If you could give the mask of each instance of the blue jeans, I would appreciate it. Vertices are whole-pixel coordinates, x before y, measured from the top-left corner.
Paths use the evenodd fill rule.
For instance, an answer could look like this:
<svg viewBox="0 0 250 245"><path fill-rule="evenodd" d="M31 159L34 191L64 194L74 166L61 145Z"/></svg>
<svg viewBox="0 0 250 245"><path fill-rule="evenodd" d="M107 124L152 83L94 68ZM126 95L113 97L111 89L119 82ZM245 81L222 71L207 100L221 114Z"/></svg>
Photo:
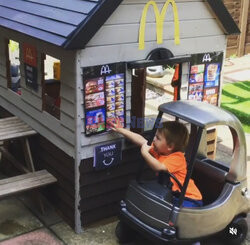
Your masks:
<svg viewBox="0 0 250 245"><path fill-rule="evenodd" d="M202 200L197 200L189 198L184 198L184 200L182 204L182 207L202 207L203 205L203 204ZM174 206L175 205L177 205L179 200L180 199L174 196L173 199Z"/></svg>

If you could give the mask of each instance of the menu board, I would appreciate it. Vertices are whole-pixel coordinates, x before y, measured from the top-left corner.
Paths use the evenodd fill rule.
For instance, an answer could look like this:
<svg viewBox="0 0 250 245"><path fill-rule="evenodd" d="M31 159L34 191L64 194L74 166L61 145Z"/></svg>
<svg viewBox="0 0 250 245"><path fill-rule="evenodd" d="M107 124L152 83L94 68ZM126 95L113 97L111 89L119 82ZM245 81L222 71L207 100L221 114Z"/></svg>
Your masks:
<svg viewBox="0 0 250 245"><path fill-rule="evenodd" d="M26 86L31 88L36 91L38 90L37 73L37 52L36 47L33 46L27 43L24 43L23 46L24 63L24 67L25 75Z"/></svg>
<svg viewBox="0 0 250 245"><path fill-rule="evenodd" d="M82 68L83 70L84 103L85 119L85 132L86 136L104 132L109 130L108 121L114 122L117 117L120 121L122 126L125 127L125 103L126 99L125 92L125 78L126 64L122 62L120 63L116 63L90 67L86 67Z"/></svg>
<svg viewBox="0 0 250 245"><path fill-rule="evenodd" d="M189 82L188 99L191 100L204 101L214 105L218 105L218 101L220 84L220 80L221 68L223 57L223 52L213 52L211 53L207 53L195 54L191 56L190 71Z"/></svg>

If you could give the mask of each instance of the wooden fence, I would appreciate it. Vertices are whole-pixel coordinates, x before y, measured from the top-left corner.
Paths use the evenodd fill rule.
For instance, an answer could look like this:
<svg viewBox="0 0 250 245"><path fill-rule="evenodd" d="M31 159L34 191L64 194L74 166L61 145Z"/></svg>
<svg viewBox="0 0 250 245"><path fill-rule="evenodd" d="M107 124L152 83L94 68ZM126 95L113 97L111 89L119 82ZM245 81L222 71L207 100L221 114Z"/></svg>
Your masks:
<svg viewBox="0 0 250 245"><path fill-rule="evenodd" d="M223 0L228 10L234 19L241 31L241 35L230 35L228 39L227 50L227 57L231 56L232 55L242 56L246 54L250 53L250 7L249 0Z"/></svg>

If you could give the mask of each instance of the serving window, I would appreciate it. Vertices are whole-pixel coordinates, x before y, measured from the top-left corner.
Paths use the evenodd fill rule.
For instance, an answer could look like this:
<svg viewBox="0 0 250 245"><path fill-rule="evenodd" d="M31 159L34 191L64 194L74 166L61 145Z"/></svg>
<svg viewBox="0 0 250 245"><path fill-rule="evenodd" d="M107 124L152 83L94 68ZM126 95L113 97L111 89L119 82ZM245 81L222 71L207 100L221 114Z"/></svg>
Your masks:
<svg viewBox="0 0 250 245"><path fill-rule="evenodd" d="M187 86L183 84L181 79L182 75L182 64L180 63L170 64L166 64L154 66L150 66L142 68L138 68L132 69L132 95L131 102L132 106L131 111L131 122L130 127L132 131L140 133L147 131L152 129L158 114L158 106L163 103L164 103L181 99L181 94L183 95L183 90L187 91ZM186 94L183 96L188 96Z"/></svg>
<svg viewBox="0 0 250 245"><path fill-rule="evenodd" d="M83 88L85 120L85 132L86 136L105 132L109 130L109 121L114 122L116 117L124 127L125 125L125 103L126 99L125 92L125 72L126 70L125 63L114 63L100 66L88 67L83 67Z"/></svg>

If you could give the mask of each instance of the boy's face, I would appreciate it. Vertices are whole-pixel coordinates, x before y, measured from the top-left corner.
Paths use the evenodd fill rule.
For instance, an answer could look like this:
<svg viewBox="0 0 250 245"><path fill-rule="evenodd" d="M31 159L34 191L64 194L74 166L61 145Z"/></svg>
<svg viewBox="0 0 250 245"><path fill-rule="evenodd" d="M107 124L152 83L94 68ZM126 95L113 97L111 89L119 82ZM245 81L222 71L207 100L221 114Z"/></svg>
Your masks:
<svg viewBox="0 0 250 245"><path fill-rule="evenodd" d="M157 130L153 141L153 145L154 149L158 154L167 155L171 154L173 150L173 146L167 143L166 139L165 139L164 135Z"/></svg>

